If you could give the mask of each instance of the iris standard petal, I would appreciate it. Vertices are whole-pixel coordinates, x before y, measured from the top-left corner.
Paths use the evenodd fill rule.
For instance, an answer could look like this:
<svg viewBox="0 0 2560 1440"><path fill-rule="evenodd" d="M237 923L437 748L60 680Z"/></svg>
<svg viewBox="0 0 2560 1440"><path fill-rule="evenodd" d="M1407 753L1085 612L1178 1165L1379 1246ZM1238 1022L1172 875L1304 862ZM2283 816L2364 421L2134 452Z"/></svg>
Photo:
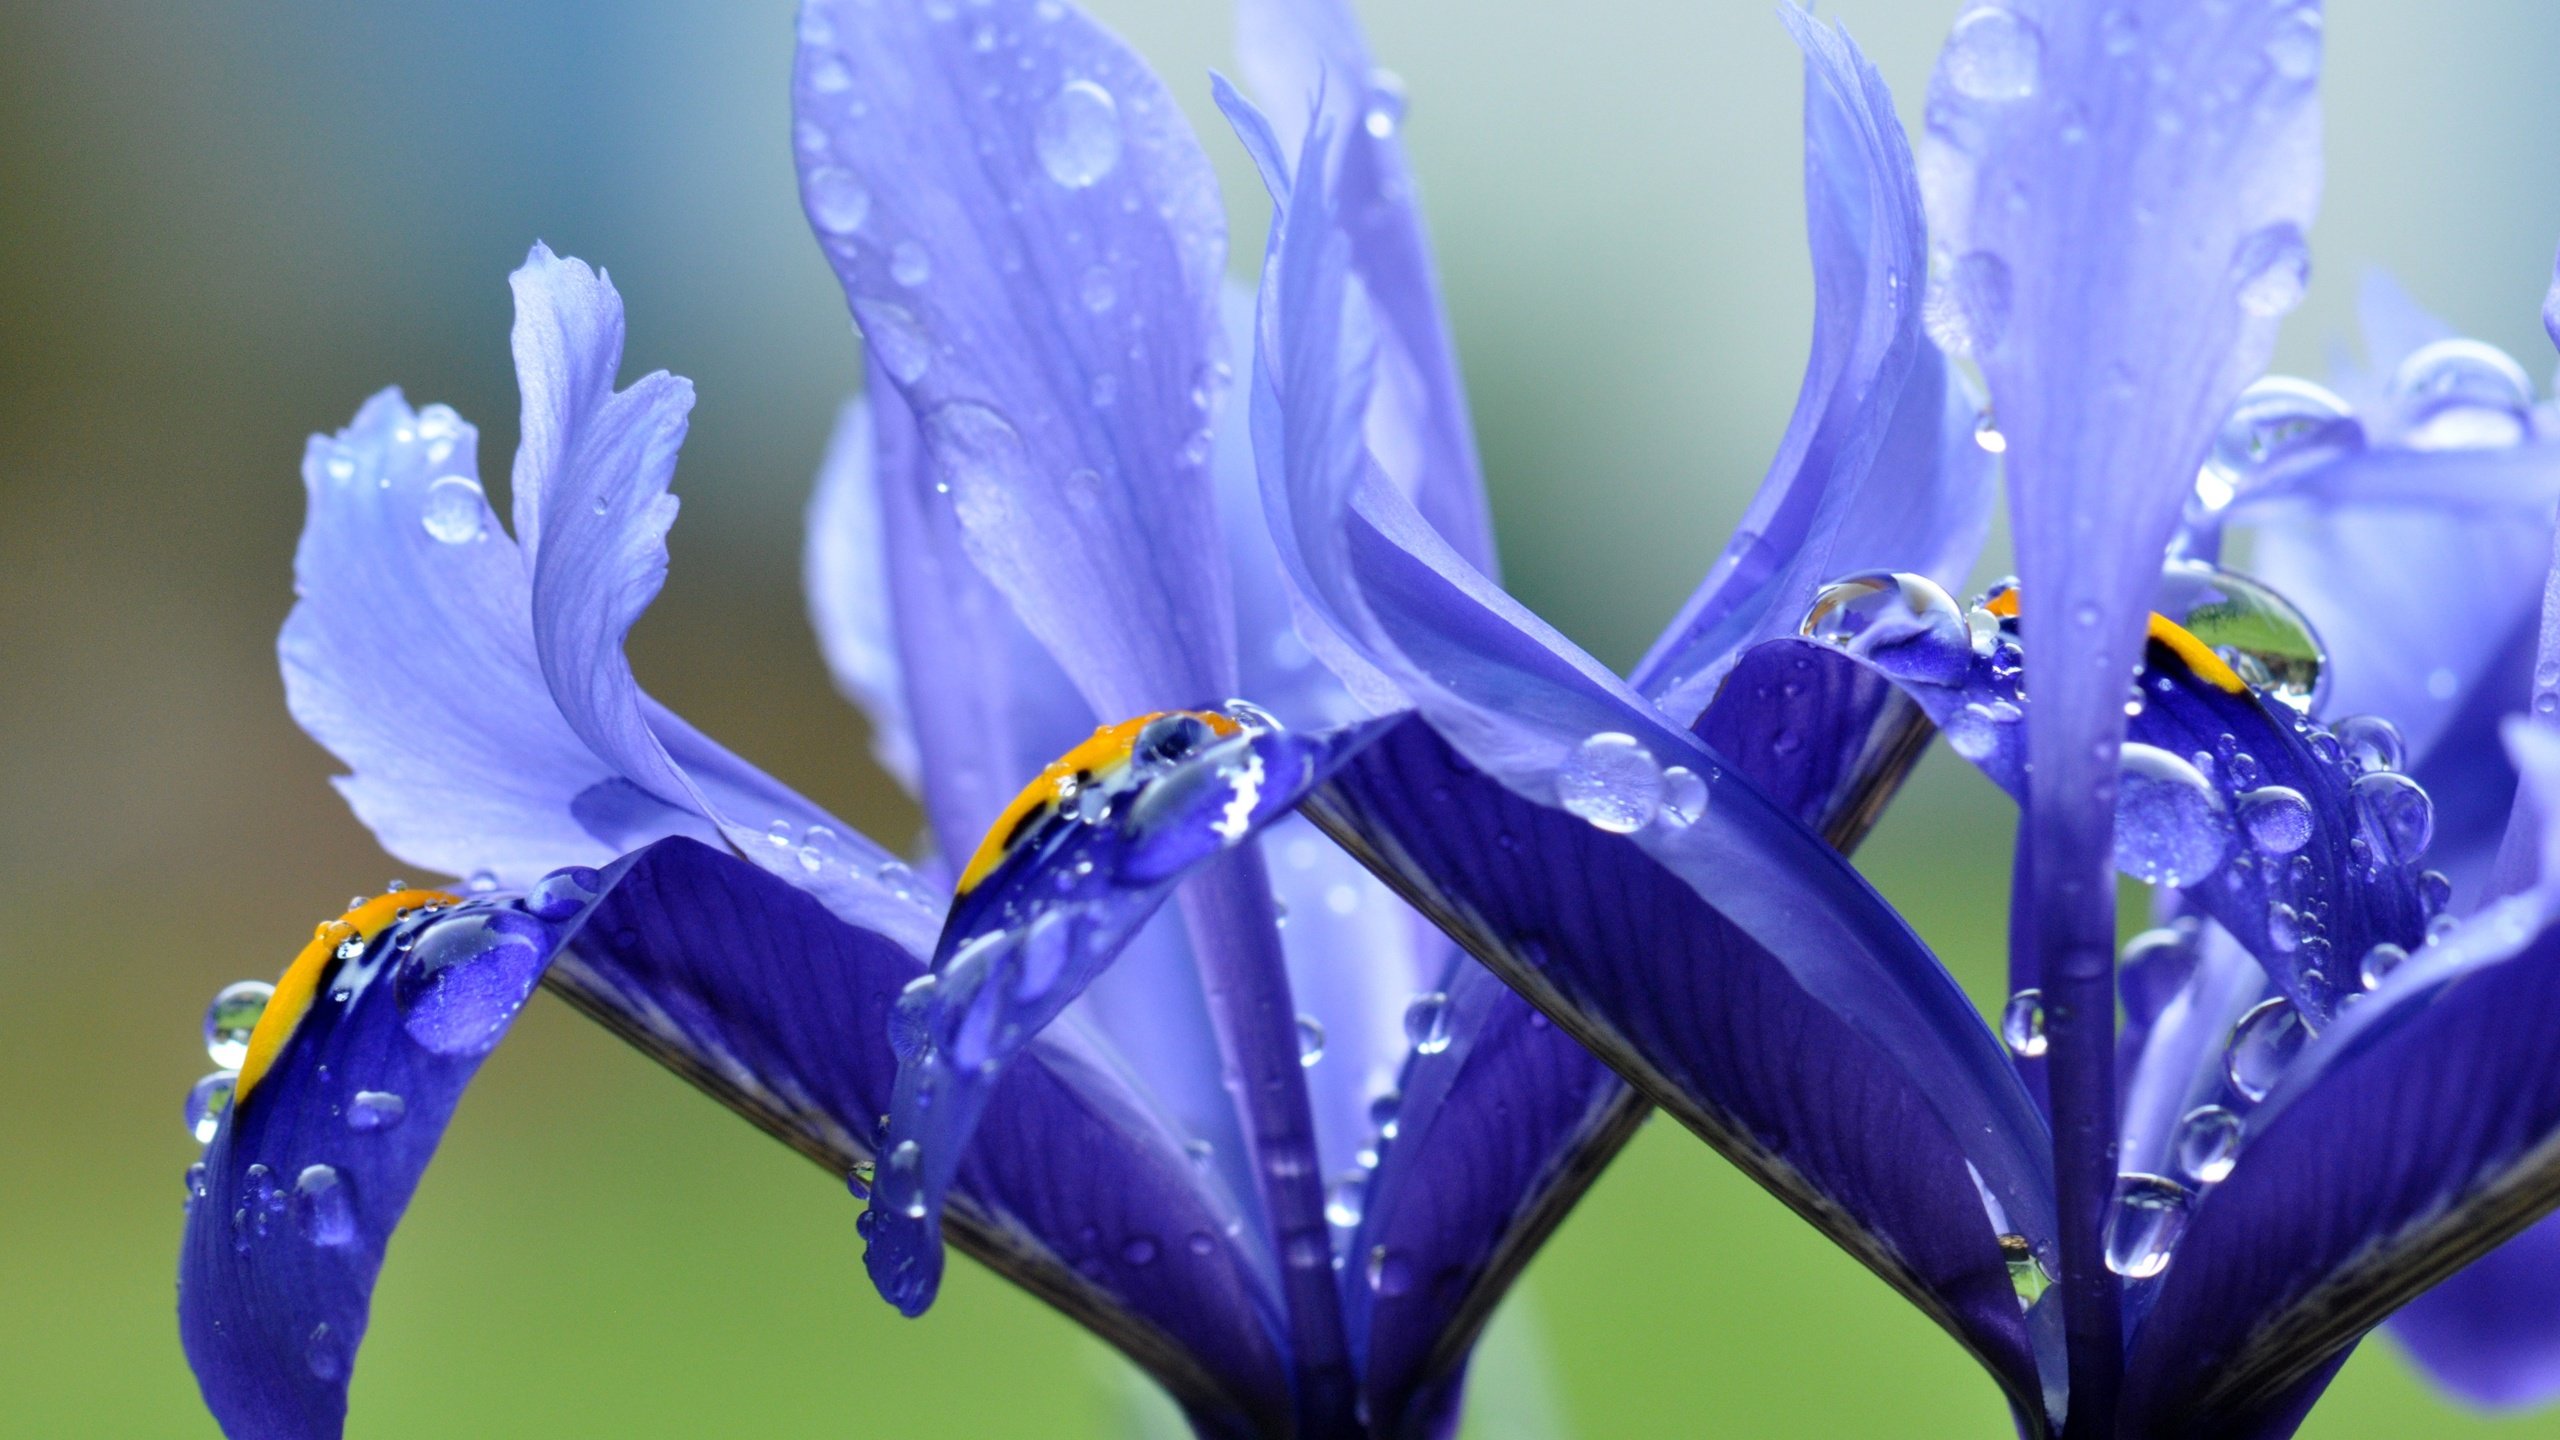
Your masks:
<svg viewBox="0 0 2560 1440"><path fill-rule="evenodd" d="M1422 718L1410 716L1346 766L1310 809L1489 966L1631 1081L1950 1330L1992 1370L2021 1412L2040 1425L2046 1409L2023 1313L1981 1188L1940 1109L1895 1058L1809 995L1796 976L1633 841L1519 797L1468 762ZM1455 1308L1436 1289L1471 1275L1440 1276L1417 1254L1404 1256L1419 1295L1405 1307ZM1390 1306L1373 1318L1371 1348L1444 1342L1429 1331L1387 1336L1380 1327L1414 1323ZM2015 1230L2044 1241L2035 1195L2008 1212ZM1447 1267L1473 1257L1441 1248Z"/></svg>
<svg viewBox="0 0 2560 1440"><path fill-rule="evenodd" d="M2548 1216L2413 1299L2388 1321L2391 1334L2436 1383L2474 1405L2503 1409L2539 1406L2560 1396L2560 1319L2551 1300L2560 1292L2560 1220Z"/></svg>
<svg viewBox="0 0 2560 1440"><path fill-rule="evenodd" d="M1498 559L1463 382L1444 311L1416 182L1402 147L1407 98L1401 78L1376 65L1347 0L1239 0L1239 49L1245 75L1276 126L1281 153L1295 153L1318 115L1347 138L1342 173L1351 263L1378 309L1379 379L1366 419L1370 446L1385 471L1457 553L1486 575L1497 574Z"/></svg>
<svg viewBox="0 0 2560 1440"><path fill-rule="evenodd" d="M881 1035L899 988L923 966L891 939L843 925L807 894L697 843L675 839L597 871L558 871L522 900L446 908L451 896L389 895L328 927L277 990L274 1043L254 1038L238 1096L193 1186L181 1286L181 1329L213 1410L234 1435L335 1434L382 1251L464 1088L537 982L546 982L643 1049L838 1176L869 1170L872 1120L888 1101L894 1062L883 1043L848 1043L848 1036ZM957 1243L1128 1351L1216 1433L1249 1433L1282 1382L1263 1314L1269 1302L1255 1265L1226 1235L1234 1218L1113 1072L1063 1035L1016 1065L985 1119L992 1140L963 1169L950 1223ZM1152 1239L1168 1259L1132 1262L1136 1238ZM1110 1186L1088 1184L1094 1166L1115 1176Z"/></svg>
<svg viewBox="0 0 2560 1440"><path fill-rule="evenodd" d="M804 592L812 626L838 690L862 709L870 723L873 759L912 794L922 794L922 772L911 708L906 697L889 577L893 562L885 522L886 486L912 484L909 474L883 475L883 470L912 455L912 444L894 452L887 444L868 400L858 397L843 405L829 440L806 515L803 567Z"/></svg>
<svg viewBox="0 0 2560 1440"><path fill-rule="evenodd" d="M1933 236L1932 337L1981 363L2003 435L2019 574L2039 607L2030 638L2064 653L2040 670L2027 724L2036 777L2022 826L2011 983L2042 988L2052 1023L2046 1072L2054 1112L2074 1405L2087 1414L2112 1414L2122 1346L2114 1277L2101 1264L2098 1226L2114 1182L2112 806L2090 800L2113 792L2126 676L2134 669L2160 561L2214 432L2239 389L2264 369L2278 317L2297 303L2308 276L2305 231L2317 192L2319 9L2315 3L2246 6L2024 0L1966 9L1942 52L1929 95L1921 173Z"/></svg>
<svg viewBox="0 0 2560 1440"><path fill-rule="evenodd" d="M955 511L969 554L1103 715L1124 715L1233 690L1232 614L1207 469L1213 404L1225 382L1216 315L1224 254L1223 220L1210 168L1172 99L1138 58L1071 4L1010 0L959 10L814 0L803 8L793 96L804 205L884 374L914 411L936 491Z"/></svg>
<svg viewBox="0 0 2560 1440"><path fill-rule="evenodd" d="M296 603L277 644L289 707L297 722L349 769L335 783L387 852L412 865L457 877L485 872L498 883L521 888L563 862L601 864L617 853L613 837L581 823L578 802L621 783L619 772L588 749L559 713L535 656L528 568L488 507L476 477L476 431L443 405L414 411L395 390L370 399L344 432L311 440L302 469L309 507L295 562ZM646 817L665 833L712 834L700 817L658 806Z"/></svg>
<svg viewBox="0 0 2560 1440"><path fill-rule="evenodd" d="M514 338L524 418L513 483L520 538L531 568L534 641L544 674L567 724L637 792L613 796L615 806L664 807L708 817L739 853L821 897L842 919L918 942L932 924L932 908L889 853L721 747L642 693L623 649L624 637L664 584L667 534L678 505L668 490L692 397L689 383L660 371L617 391L624 330L621 300L605 276L538 245L511 281L518 301Z"/></svg>
<svg viewBox="0 0 2560 1440"><path fill-rule="evenodd" d="M1284 194L1266 277L1256 381L1256 442L1282 560L1325 641L1405 695L1469 762L1536 804L1614 807L1606 780L1569 803L1558 778L1591 745L1659 781L1665 768L1683 768L1718 794L1695 824L1637 829L1633 840L1787 967L1805 989L1894 1057L1947 1116L1993 1190L2033 1231L2045 1174L2041 1118L1968 1000L1876 895L1823 843L1600 666L1455 557L1367 459L1360 427L1367 384L1366 309L1346 268L1347 246L1330 216L1329 141L1319 124ZM1250 143L1268 153L1268 131L1231 91L1221 97Z"/></svg>
<svg viewBox="0 0 2560 1440"><path fill-rule="evenodd" d="M1976 404L1921 332L1918 290L1926 269L1924 226L1910 151L1883 80L1841 29L1784 6L1780 12L1804 52L1806 195L1816 297L1813 346L1794 412L1767 477L1722 556L1634 673L1634 683L1677 719L1699 715L1742 649L1752 642L1794 632L1821 585L1870 569L1924 573L1943 586L1961 583L1986 534L1994 493L1992 456L1974 441Z"/></svg>

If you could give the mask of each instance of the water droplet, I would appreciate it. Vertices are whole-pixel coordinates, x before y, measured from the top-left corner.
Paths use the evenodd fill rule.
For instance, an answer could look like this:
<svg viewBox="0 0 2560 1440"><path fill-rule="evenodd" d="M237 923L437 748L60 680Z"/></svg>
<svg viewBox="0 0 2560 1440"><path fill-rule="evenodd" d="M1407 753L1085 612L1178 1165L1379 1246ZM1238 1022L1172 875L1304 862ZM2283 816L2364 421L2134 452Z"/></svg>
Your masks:
<svg viewBox="0 0 2560 1440"><path fill-rule="evenodd" d="M350 1191L335 1168L325 1164L312 1164L301 1171L290 1202L296 1226L307 1242L322 1246L344 1246L357 1240L357 1221Z"/></svg>
<svg viewBox="0 0 2560 1440"><path fill-rule="evenodd" d="M2244 388L2225 418L2197 480L2196 501L2207 513L2222 510L2264 476L2297 471L2362 445L2363 434L2346 402L2325 387L2292 376L2270 375Z"/></svg>
<svg viewBox="0 0 2560 1440"><path fill-rule="evenodd" d="M912 313L897 304L875 301L864 306L860 312L861 332L869 351L900 384L914 385L930 370L933 357L932 342ZM964 407L945 406L944 411Z"/></svg>
<svg viewBox="0 0 2560 1440"><path fill-rule="evenodd" d="M2243 1125L2237 1115L2222 1106L2209 1104L2194 1109L2183 1116L2172 1142L2178 1168L2199 1184L2216 1184L2229 1174L2235 1162Z"/></svg>
<svg viewBox="0 0 2560 1440"><path fill-rule="evenodd" d="M306 1366L315 1379L332 1383L344 1375L346 1364L344 1348L325 1321L315 1325L305 1345Z"/></svg>
<svg viewBox="0 0 2560 1440"><path fill-rule="evenodd" d="M427 488L422 502L421 523L428 535L444 544L464 544L479 539L484 532L485 498L481 487L474 479L458 474L449 474L436 479Z"/></svg>
<svg viewBox="0 0 2560 1440"><path fill-rule="evenodd" d="M2005 261L1988 251L1973 251L1959 258L1933 280L1923 301L1922 318L1930 337L1948 354L1958 356L1986 355L1998 348L2009 320L2013 291L2012 275Z"/></svg>
<svg viewBox="0 0 2560 1440"><path fill-rule="evenodd" d="M225 1069L207 1075L193 1085L185 1098L184 1113L186 1127L198 1144L210 1144L232 1102L236 1080L235 1072Z"/></svg>
<svg viewBox="0 0 2560 1440"><path fill-rule="evenodd" d="M1641 829L1657 816L1662 792L1662 773L1650 751L1632 736L1616 732L1604 732L1588 737L1561 765L1554 779L1562 808L1605 831L1624 835Z"/></svg>
<svg viewBox="0 0 2560 1440"><path fill-rule="evenodd" d="M1086 269L1079 283L1080 301L1088 312L1099 315L1109 311L1116 304L1118 293L1115 277L1105 265L1096 264Z"/></svg>
<svg viewBox="0 0 2560 1440"><path fill-rule="evenodd" d="M1328 1223L1346 1230L1356 1228L1362 1219L1368 1175L1365 1170L1353 1169L1337 1177L1327 1190L1325 1211Z"/></svg>
<svg viewBox="0 0 2560 1440"><path fill-rule="evenodd" d="M1662 771L1662 792L1660 816L1663 823L1675 828L1684 828L1693 824L1706 813L1710 800L1707 781L1688 767L1674 765Z"/></svg>
<svg viewBox="0 0 2560 1440"><path fill-rule="evenodd" d="M2406 949L2390 942L2379 942L2369 949L2359 966L2359 982L2366 991L2376 990L2409 958Z"/></svg>
<svg viewBox="0 0 2560 1440"><path fill-rule="evenodd" d="M1055 183L1070 189L1085 189L1108 175L1117 166L1123 143L1117 103L1109 91L1089 80L1075 80L1064 86L1040 111L1035 121L1034 147L1042 168Z"/></svg>
<svg viewBox="0 0 2560 1440"><path fill-rule="evenodd" d="M373 1133L396 1128L405 1117L405 1102L399 1094L389 1091L359 1090L352 1097L346 1109L345 1119L348 1129L358 1133Z"/></svg>
<svg viewBox="0 0 2560 1440"><path fill-rule="evenodd" d="M2237 801L2238 816L2254 847L2264 855L2290 855L2308 842L2314 827L2314 813L2308 800L2299 791L2283 786L2268 786L2244 792Z"/></svg>
<svg viewBox="0 0 2560 1440"><path fill-rule="evenodd" d="M1799 626L1799 635L1833 644L1868 661L1890 677L1927 683L1950 684L1962 679L1974 662L1973 637L1962 610L1945 590L1923 575L1880 571L1862 573L1825 585L1815 596Z"/></svg>
<svg viewBox="0 0 2560 1440"><path fill-rule="evenodd" d="M2346 762L2357 771L2368 773L2400 770L2405 760L2405 743L2396 726L2382 716L2347 716L2331 727Z"/></svg>
<svg viewBox="0 0 2560 1440"><path fill-rule="evenodd" d="M2190 1196L2185 1188L2164 1177L2144 1174L2120 1175L2104 1229L2104 1257L2109 1270L2130 1279L2147 1279L2165 1271L2188 1219Z"/></svg>
<svg viewBox="0 0 2560 1440"><path fill-rule="evenodd" d="M206 1049L215 1066L236 1071L247 1057L250 1038L273 993L273 986L260 981L239 981L223 987L207 1008L202 1026Z"/></svg>
<svg viewBox="0 0 2560 1440"><path fill-rule="evenodd" d="M2032 1308L2052 1284L2052 1277L2036 1254L2030 1241L2023 1234L2003 1233L1996 1238L2014 1289L2022 1308Z"/></svg>
<svg viewBox="0 0 2560 1440"><path fill-rule="evenodd" d="M2128 1012L2140 1021L2155 1017L2192 973L2196 956L2191 936L2177 928L2163 926L2139 932L2125 943L2120 954L2118 986Z"/></svg>
<svg viewBox="0 0 2560 1440"><path fill-rule="evenodd" d="M601 877L595 870L585 867L565 867L543 876L528 894L525 902L528 912L542 920L557 922L567 920L595 899L601 884Z"/></svg>
<svg viewBox="0 0 2560 1440"><path fill-rule="evenodd" d="M1366 1269L1367 1282L1374 1293L1388 1297L1402 1296L1410 1291L1412 1282L1411 1262L1403 1255L1382 1244L1371 1248Z"/></svg>
<svg viewBox="0 0 2560 1440"><path fill-rule="evenodd" d="M2452 882L2441 871L2427 870L2420 873L2417 887L2423 912L2430 920L2440 917L2449 905L2452 897Z"/></svg>
<svg viewBox="0 0 2560 1440"><path fill-rule="evenodd" d="M428 926L394 975L394 998L409 1038L432 1052L445 1055L478 1055L492 1049L536 986L552 945L546 929L531 917L504 910L449 915Z"/></svg>
<svg viewBox="0 0 2560 1440"><path fill-rule="evenodd" d="M2401 443L2417 449L2481 449L2510 447L2530 435L2533 386L2520 365L2502 349L2471 339L2445 339L2423 346L2404 359L2391 380L2391 393L2409 424Z"/></svg>
<svg viewBox="0 0 2560 1440"><path fill-rule="evenodd" d="M1447 1049L1451 1039L1448 1011L1448 998L1445 993L1434 991L1417 996L1408 1006L1403 1017L1405 1033L1417 1052L1426 1055L1436 1054Z"/></svg>
<svg viewBox="0 0 2560 1440"><path fill-rule="evenodd" d="M2360 828L2380 862L2411 865L2424 855L2433 837L2434 813L2431 798L2416 781L2395 772L2376 772L2359 776L2351 785Z"/></svg>
<svg viewBox="0 0 2560 1440"><path fill-rule="evenodd" d="M2183 561L2164 568L2157 605L2159 612L2183 627L2226 662L2247 683L2302 714L2314 709L2325 688L2326 651L2306 618L2284 597L2247 576ZM2229 772L2235 787L2250 788L2257 784L2254 759L2247 774L2234 767Z"/></svg>
<svg viewBox="0 0 2560 1440"><path fill-rule="evenodd" d="M2036 93L2042 61L2042 39L2033 25L2013 12L1994 6L1982 6L1965 13L1956 23L1941 55L1941 72L1955 91L1976 100L1999 102L2018 100Z"/></svg>
<svg viewBox="0 0 2560 1440"><path fill-rule="evenodd" d="M2234 834L2221 795L2188 760L2156 747L2130 742L2122 746L2117 798L2114 859L2119 868L2150 884L2173 886L2193 884L2216 870L2230 850Z"/></svg>
<svg viewBox="0 0 2560 1440"><path fill-rule="evenodd" d="M2235 1026L2225 1054L2226 1072L2235 1090L2253 1103L2264 1100L2293 1059L2300 1053L2310 1038L2309 1028L2291 1002L2281 996L2261 1002L2245 1014Z"/></svg>
<svg viewBox="0 0 2560 1440"><path fill-rule="evenodd" d="M2235 254L2234 273L2239 277L2238 302L2246 313L2263 318L2276 318L2288 313L2300 303L2309 282L2310 253L2299 228L2287 221L2265 227L2244 238Z"/></svg>
<svg viewBox="0 0 2560 1440"><path fill-rule="evenodd" d="M2127 11L2118 7L2111 7L2101 15L2099 23L2101 42L2107 55L2120 58L2132 53L2140 44L2140 23Z"/></svg>
<svg viewBox="0 0 2560 1440"><path fill-rule="evenodd" d="M867 215L870 203L869 192L851 172L831 167L819 167L809 171L804 182L804 196L811 219L819 230L846 236L858 229Z"/></svg>
<svg viewBox="0 0 2560 1440"><path fill-rule="evenodd" d="M1128 1238L1121 1247L1122 1258L1128 1264L1135 1267L1144 1267L1152 1264L1159 1254L1159 1243L1150 1235L1136 1235Z"/></svg>
<svg viewBox="0 0 2560 1440"><path fill-rule="evenodd" d="M2021 1058L2033 1059L2046 1055L2049 1045L2046 1029L2046 1018L2040 990L2028 987L2013 994L2004 1006L2001 1019L2001 1034L2011 1052Z"/></svg>
<svg viewBox="0 0 2560 1440"><path fill-rule="evenodd" d="M1998 429L1994 412L1986 407L1977 414L1974 432L1974 439L1977 447L1986 453L1997 455L2006 453L2008 444L2004 433Z"/></svg>
<svg viewBox="0 0 2560 1440"><path fill-rule="evenodd" d="M932 268L930 256L921 244L912 240L902 240L892 247L890 271L893 280L901 286L911 289L925 284L930 277Z"/></svg>
<svg viewBox="0 0 2560 1440"><path fill-rule="evenodd" d="M1322 1059L1325 1051L1326 1035L1324 1026L1314 1016L1302 1014L1296 1018L1296 1034L1299 1059L1302 1067L1313 1067Z"/></svg>
<svg viewBox="0 0 2560 1440"><path fill-rule="evenodd" d="M830 827L819 825L808 827L796 852L796 859L805 872L816 874L835 862L837 857L836 834Z"/></svg>
<svg viewBox="0 0 2560 1440"><path fill-rule="evenodd" d="M2279 19L2276 30L2266 43L2265 51L2271 66L2279 75L2292 80L2307 80L2315 76L2319 68L2323 44L2321 10L2315 5L2304 4Z"/></svg>

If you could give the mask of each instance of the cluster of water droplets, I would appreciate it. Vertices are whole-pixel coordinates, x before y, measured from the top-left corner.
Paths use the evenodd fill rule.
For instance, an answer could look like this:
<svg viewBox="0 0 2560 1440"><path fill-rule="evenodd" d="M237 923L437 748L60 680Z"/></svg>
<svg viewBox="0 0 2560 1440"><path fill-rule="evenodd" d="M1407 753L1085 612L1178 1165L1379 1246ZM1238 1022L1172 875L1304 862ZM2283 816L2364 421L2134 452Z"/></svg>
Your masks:
<svg viewBox="0 0 2560 1440"><path fill-rule="evenodd" d="M1708 779L1685 765L1663 766L1644 743L1631 735L1614 731L1591 734L1567 755L1554 778L1561 807L1599 829L1614 834L1633 834L1655 824L1679 830L1695 823L1706 811L1710 798Z"/></svg>
<svg viewBox="0 0 2560 1440"><path fill-rule="evenodd" d="M824 824L801 825L788 818L776 818L764 829L764 840L770 850L795 862L805 874L818 878L831 873L850 874L854 879L875 882L899 899L918 899L925 891L912 866L893 858L871 863L831 827Z"/></svg>

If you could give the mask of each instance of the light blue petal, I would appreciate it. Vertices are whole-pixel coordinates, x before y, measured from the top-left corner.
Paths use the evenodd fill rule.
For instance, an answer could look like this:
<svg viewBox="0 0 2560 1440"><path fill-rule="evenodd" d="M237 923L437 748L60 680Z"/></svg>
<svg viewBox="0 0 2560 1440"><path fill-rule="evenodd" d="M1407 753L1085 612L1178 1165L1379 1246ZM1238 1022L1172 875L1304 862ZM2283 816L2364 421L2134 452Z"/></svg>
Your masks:
<svg viewBox="0 0 2560 1440"><path fill-rule="evenodd" d="M803 10L793 93L804 205L884 374L914 412L934 487L955 513L968 554L1063 666L1098 714L1118 716L1221 699L1234 688L1231 605L1211 486L1209 421L1226 377L1215 318L1224 260L1223 218L1210 169L1174 102L1140 60L1073 6L1050 0L1005 0L963 8L812 0Z"/></svg>
<svg viewBox="0 0 2560 1440"><path fill-rule="evenodd" d="M870 404L859 397L844 404L830 438L805 520L803 585L812 626L838 689L864 711L870 723L873 758L911 793L921 793L921 764L901 668L889 577L892 562L884 524L882 486L909 483L908 476L886 478L879 471L886 458Z"/></svg>

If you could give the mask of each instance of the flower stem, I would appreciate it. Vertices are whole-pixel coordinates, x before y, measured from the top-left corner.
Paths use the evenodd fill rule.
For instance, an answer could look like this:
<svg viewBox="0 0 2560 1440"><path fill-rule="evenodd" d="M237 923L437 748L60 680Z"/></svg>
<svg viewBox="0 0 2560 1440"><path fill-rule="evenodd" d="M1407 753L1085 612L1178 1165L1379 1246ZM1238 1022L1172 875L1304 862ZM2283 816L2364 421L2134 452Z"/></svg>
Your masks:
<svg viewBox="0 0 2560 1440"><path fill-rule="evenodd" d="M1310 1101L1299 1057L1296 1020L1267 873L1257 848L1247 846L1210 862L1177 892L1201 970L1208 1007L1271 1231L1296 1364L1297 1418L1293 1433L1303 1437L1357 1436L1353 1384L1327 1224Z"/></svg>

